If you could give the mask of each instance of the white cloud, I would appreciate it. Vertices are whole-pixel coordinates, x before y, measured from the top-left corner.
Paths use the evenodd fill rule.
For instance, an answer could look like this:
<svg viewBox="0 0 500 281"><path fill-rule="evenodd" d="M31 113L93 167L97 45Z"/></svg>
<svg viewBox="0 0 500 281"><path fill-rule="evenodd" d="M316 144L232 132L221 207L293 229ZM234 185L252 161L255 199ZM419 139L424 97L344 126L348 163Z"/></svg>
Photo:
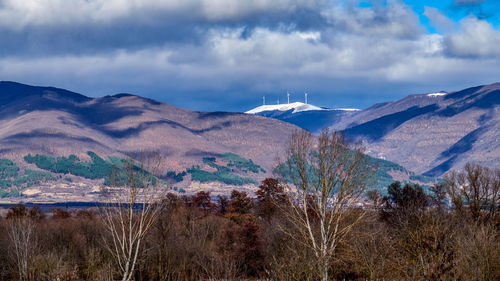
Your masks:
<svg viewBox="0 0 500 281"><path fill-rule="evenodd" d="M237 20L244 17L260 13L288 13L300 9L317 9L325 1L321 0L256 0L252 1L246 0L239 1L229 0L173 0L167 1L145 0L21 0L0 0L0 26L18 29L32 25L56 25L60 24L75 25L96 23L105 24L117 20L128 18L138 21L148 22L153 15L162 15L166 17L213 21L226 20Z"/></svg>
<svg viewBox="0 0 500 281"><path fill-rule="evenodd" d="M410 8L400 1L389 0L387 7L361 8L357 8L353 7L347 8L341 5L336 5L322 12L329 23L333 25L336 31L342 31L350 33L374 36L379 36L386 37L390 36L404 38L411 38L417 36L424 31L420 28L418 17Z"/></svg>
<svg viewBox="0 0 500 281"><path fill-rule="evenodd" d="M361 8L330 5L328 9L318 9L324 1L278 0L235 1L225 0L194 0L161 2L112 0L104 1L46 1L43 7L35 4L39 1L26 0L0 5L0 25L15 24L22 30L32 25L41 28L47 25L74 25L76 32L71 29L60 37L72 44L54 46L55 52L41 51L35 55L16 52L25 32L19 31L20 40L12 44L12 53L0 50L0 78L41 85L59 86L87 94L101 95L127 91L160 98L160 93L181 93L162 100L192 108L211 110L181 103L206 102L210 98L200 98L212 95L213 103L223 104L232 100L246 100L262 97L262 93L309 90L313 97L320 97L325 106L332 105L347 93L356 93L368 97L377 91L405 95L409 89L419 88L421 92L454 89L498 80L500 59L496 46L500 46L498 31L486 22L473 18L461 21L457 32L453 31L446 17L431 8L426 8L426 14L435 24L451 30L443 35L426 33L420 25L417 15L400 1L389 1L388 6ZM235 21L242 24L217 24L199 25L203 30L203 40L170 41L160 40L163 26L155 22L154 14L177 11L175 17L196 17L209 21L215 21L240 18L253 14L295 11L293 10L315 8L323 22L302 29L294 27L294 22L281 25L256 24L249 29L245 21ZM79 35L78 22L89 21L94 28L90 34L94 35L103 27L123 24L117 19L130 17L125 29L112 29L96 37ZM16 4L20 23L6 23L5 10L13 11ZM135 18L146 22L146 28L128 32L133 26ZM25 37L34 38L45 37L35 31ZM43 49L41 41L32 42L35 49ZM109 36L111 44L105 48L101 45ZM236 92L241 94L228 98L219 96ZM79 44L96 48L78 50ZM58 38L49 37L47 48ZM135 37L138 41L136 45L127 43ZM166 27L167 31L177 32L176 27ZM68 8L72 2L78 13ZM189 99L181 99L182 94L191 95ZM59 13L61 17L50 17L51 13ZM360 106L353 102L344 106ZM148 26L155 27L152 33ZM355 95L346 95L354 100ZM120 40L125 43L114 45Z"/></svg>
<svg viewBox="0 0 500 281"><path fill-rule="evenodd" d="M446 37L445 41L448 54L452 56L465 57L500 57L500 31L494 28L491 24L486 21L478 19L474 17L468 17L460 22L460 32L450 34Z"/></svg>
<svg viewBox="0 0 500 281"><path fill-rule="evenodd" d="M430 20L432 25L438 30L442 32L448 32L453 31L454 27L454 23L447 16L442 13L436 8L425 6L424 15Z"/></svg>
<svg viewBox="0 0 500 281"><path fill-rule="evenodd" d="M162 84L178 90L197 91L226 91L237 85L248 92L273 91L289 87L303 88L307 87L318 92L328 92L335 83L349 83L354 79L361 81L378 81L378 83L413 83L417 81L435 81L449 79L450 73L454 75L475 72L474 66L480 65L481 61L477 60L471 63L466 59L447 58L443 53L442 36L434 34L422 36L417 40L399 40L395 37L375 40L371 37L348 34L340 34L335 45L310 39L317 37L301 32L284 33L263 28L257 28L249 38L241 38L242 29L215 29L211 31L209 38L203 45L187 45L182 48L158 47L134 51L118 51L99 55L32 58L14 58L0 60L0 76L22 81L22 77L36 77L40 81L78 81L89 84L95 87L100 84L118 85L125 90L139 85ZM311 84L311 80L319 80L321 83Z"/></svg>

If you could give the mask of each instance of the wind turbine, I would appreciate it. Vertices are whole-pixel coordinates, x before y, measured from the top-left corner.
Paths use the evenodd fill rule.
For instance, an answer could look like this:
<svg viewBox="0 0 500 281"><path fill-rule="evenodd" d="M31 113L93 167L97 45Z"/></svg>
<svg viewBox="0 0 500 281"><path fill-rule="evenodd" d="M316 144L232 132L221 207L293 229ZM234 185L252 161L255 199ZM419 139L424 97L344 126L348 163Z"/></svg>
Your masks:
<svg viewBox="0 0 500 281"><path fill-rule="evenodd" d="M289 92L287 92L287 96L288 104L290 104L290 96Z"/></svg>
<svg viewBox="0 0 500 281"><path fill-rule="evenodd" d="M305 104L309 103L308 102L307 98L308 96L307 92L305 92Z"/></svg>
<svg viewBox="0 0 500 281"><path fill-rule="evenodd" d="M263 98L263 105L265 105L265 96L261 97Z"/></svg>

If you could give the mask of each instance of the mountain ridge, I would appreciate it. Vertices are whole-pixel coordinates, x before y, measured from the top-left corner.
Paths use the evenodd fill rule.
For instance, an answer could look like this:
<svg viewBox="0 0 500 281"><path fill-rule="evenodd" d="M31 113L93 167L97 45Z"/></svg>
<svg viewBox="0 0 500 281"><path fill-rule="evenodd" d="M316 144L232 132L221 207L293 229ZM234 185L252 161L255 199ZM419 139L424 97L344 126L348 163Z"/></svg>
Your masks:
<svg viewBox="0 0 500 281"><path fill-rule="evenodd" d="M135 95L121 94L96 98L89 98L73 92L51 87L38 87L3 81L0 85L0 93L5 102L0 109L0 157L12 160L19 165L21 170L37 170L37 167L24 161L24 156L29 154L67 157L73 154L83 161L89 161L88 150L104 157L111 156L125 158L129 155L144 151L160 151L165 161L161 169L181 172L202 162L203 157L213 155L223 155L230 152L249 160L253 160L263 166L267 172L272 170L275 160L291 133L298 128L288 123L258 116L253 116L235 112L201 112L184 109ZM246 175L236 170L234 176L252 177L259 181L270 175L270 172ZM199 167L208 171L212 168L205 164Z"/></svg>
<svg viewBox="0 0 500 281"><path fill-rule="evenodd" d="M417 173L422 173L428 176L439 176L452 169L461 169L467 161L473 161L485 165L500 166L500 144L497 140L500 135L500 83L470 87L462 90L451 92L440 91L422 94L411 94L399 100L378 103L360 111L339 113L329 116L322 112L318 113L311 111L296 113L260 113L261 115L289 122L312 132L316 133L327 127L336 130L344 131L349 138L354 141L361 141L367 148L371 156L387 159L397 163Z"/></svg>
<svg viewBox="0 0 500 281"><path fill-rule="evenodd" d="M0 197L22 195L23 200L42 202L77 201L99 201L99 186L105 183L107 179L86 173L82 173L82 169L97 167L104 169L110 165L119 165L120 160L141 152L158 151L164 158L161 168L165 180L172 181L172 186L178 192L210 191L214 194L226 194L235 188L252 193L260 181L273 175L273 170L286 145L289 138L299 127L286 122L261 116L236 112L206 112L192 111L131 94L124 93L96 98L91 98L59 88L30 86L11 82L2 82L0 86L0 94L8 91L8 102L0 108L0 163L6 163L5 169L16 166L19 171L16 175L0 180ZM384 184L395 179L407 180L420 177L391 162L380 162L385 167L378 174ZM313 110L294 113L299 115L308 112L353 112L329 110ZM21 92L17 97L13 95L16 89ZM398 175L390 175L395 168ZM380 160L370 159L374 163Z"/></svg>

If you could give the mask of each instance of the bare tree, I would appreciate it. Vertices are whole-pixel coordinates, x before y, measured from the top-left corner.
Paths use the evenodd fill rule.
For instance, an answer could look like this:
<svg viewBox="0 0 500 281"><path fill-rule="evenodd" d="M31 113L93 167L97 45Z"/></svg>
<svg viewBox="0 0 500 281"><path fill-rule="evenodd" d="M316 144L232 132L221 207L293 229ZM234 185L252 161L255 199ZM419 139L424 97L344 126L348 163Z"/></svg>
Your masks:
<svg viewBox="0 0 500 281"><path fill-rule="evenodd" d="M109 236L104 239L106 247L113 256L118 265L122 280L126 281L131 280L135 270L139 256L142 250L142 243L145 236L151 228L158 217L162 208L162 200L167 189L163 184L155 175L158 172L161 165L161 158L156 154L142 154L138 162L131 159L124 161L122 169L115 169L113 173L111 182L113 186L105 189L106 200L107 204L101 210L101 215Z"/></svg>
<svg viewBox="0 0 500 281"><path fill-rule="evenodd" d="M20 280L25 281L34 279L32 275L32 266L38 245L36 235L36 222L27 216L18 216L8 220L8 236L10 240L10 244L11 250L9 251L17 267Z"/></svg>
<svg viewBox="0 0 500 281"><path fill-rule="evenodd" d="M474 220L488 221L496 216L500 213L500 169L491 169L477 164L467 163L463 171L452 171L445 175L446 183L448 187L448 194L457 212L463 215L469 214Z"/></svg>
<svg viewBox="0 0 500 281"><path fill-rule="evenodd" d="M338 245L355 224L359 222L364 212L355 207L368 184L371 170L367 164L367 158L360 147L354 146L349 147L342 133L325 130L317 137L301 130L293 134L288 144L286 152L286 160L278 166L282 181L288 192L289 206L288 211L284 209L288 215L295 231L286 231L291 237L304 244L312 250L317 261L317 265L323 281L328 280L328 271Z"/></svg>

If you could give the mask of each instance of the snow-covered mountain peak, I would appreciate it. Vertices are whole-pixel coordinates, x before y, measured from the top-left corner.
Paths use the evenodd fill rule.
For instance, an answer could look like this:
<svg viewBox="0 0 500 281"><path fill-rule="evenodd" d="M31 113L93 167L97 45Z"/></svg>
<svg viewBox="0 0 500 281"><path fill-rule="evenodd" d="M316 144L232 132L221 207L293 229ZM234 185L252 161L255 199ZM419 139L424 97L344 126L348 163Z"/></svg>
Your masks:
<svg viewBox="0 0 500 281"><path fill-rule="evenodd" d="M431 93L427 94L427 96L432 97L436 97L443 96L447 94L446 92L438 92L436 93Z"/></svg>
<svg viewBox="0 0 500 281"><path fill-rule="evenodd" d="M295 113L304 111L321 110L326 110L323 108L321 108L313 105L307 104L300 102L296 102L287 104L267 105L263 105L255 108L244 113L251 114L257 114L262 112L271 111L286 111L293 110L293 112L291 113Z"/></svg>

